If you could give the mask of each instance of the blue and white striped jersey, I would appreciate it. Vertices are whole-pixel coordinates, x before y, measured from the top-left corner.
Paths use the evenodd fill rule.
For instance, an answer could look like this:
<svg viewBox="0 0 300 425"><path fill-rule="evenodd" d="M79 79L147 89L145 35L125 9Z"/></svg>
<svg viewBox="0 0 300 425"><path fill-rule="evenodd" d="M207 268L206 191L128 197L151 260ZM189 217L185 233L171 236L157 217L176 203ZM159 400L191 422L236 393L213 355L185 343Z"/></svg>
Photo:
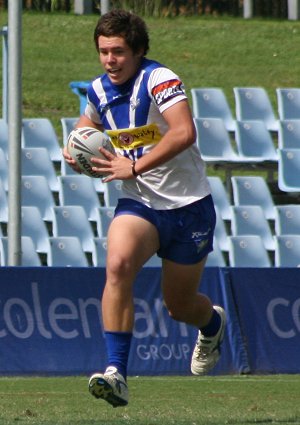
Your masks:
<svg viewBox="0 0 300 425"><path fill-rule="evenodd" d="M168 129L167 124L162 115L163 111L180 101L186 98L184 87L179 77L169 69L157 62L145 58L135 76L123 85L113 85L106 74L97 77L88 88L88 102L84 114L95 123L102 124L110 137L117 153L135 160L148 153L161 139ZM174 157L174 158L134 179L123 181L123 195L128 198L135 199L154 209L169 209L178 208L196 201L210 193L209 187L205 172L205 167L196 144Z"/></svg>

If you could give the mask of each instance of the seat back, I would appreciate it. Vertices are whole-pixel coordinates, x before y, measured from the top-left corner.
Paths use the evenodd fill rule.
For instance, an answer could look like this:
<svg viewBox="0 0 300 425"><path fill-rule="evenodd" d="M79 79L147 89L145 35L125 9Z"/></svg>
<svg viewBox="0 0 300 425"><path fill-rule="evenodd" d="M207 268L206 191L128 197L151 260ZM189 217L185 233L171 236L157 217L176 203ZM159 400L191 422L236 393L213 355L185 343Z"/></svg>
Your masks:
<svg viewBox="0 0 300 425"><path fill-rule="evenodd" d="M276 235L294 235L292 234L300 235L300 204L292 204L290 205L276 205L275 210L276 213L275 218L275 231Z"/></svg>
<svg viewBox="0 0 300 425"><path fill-rule="evenodd" d="M43 220L52 222L53 216L53 211L52 209L55 205L55 200L52 192L50 188L47 180L45 176L23 176L21 181L22 187L21 191L22 193L21 198L21 202L22 206L35 206L39 209L42 216Z"/></svg>
<svg viewBox="0 0 300 425"><path fill-rule="evenodd" d="M59 202L61 206L74 205L79 205L83 207L87 215L89 220L96 221L97 217L97 210L101 205L99 198L94 185L92 179L87 176L83 175L68 175L64 176L58 176L59 186Z"/></svg>
<svg viewBox="0 0 300 425"><path fill-rule="evenodd" d="M195 118L218 118L223 120L225 127L228 131L235 131L235 121L228 102L224 92L221 88L191 88L193 114Z"/></svg>
<svg viewBox="0 0 300 425"><path fill-rule="evenodd" d="M60 147L57 135L53 126L50 120L46 118L35 118L25 119L25 117L22 121L22 143L23 147L43 147L47 149L49 154L52 161L60 162L62 160L62 156Z"/></svg>
<svg viewBox="0 0 300 425"><path fill-rule="evenodd" d="M281 190L287 192L300 192L300 182L299 178L300 168L300 149L279 149L278 174L278 185Z"/></svg>
<svg viewBox="0 0 300 425"><path fill-rule="evenodd" d="M215 239L214 243L214 247L213 251L208 254L207 260L205 266L206 267L226 267L226 262L222 251L219 246L218 242Z"/></svg>
<svg viewBox="0 0 300 425"><path fill-rule="evenodd" d="M97 237L94 238L95 249L92 255L93 261L93 265L97 267L106 267L107 251L107 238L105 237L103 238Z"/></svg>
<svg viewBox="0 0 300 425"><path fill-rule="evenodd" d="M222 181L220 177L216 176L208 176L208 180L209 182L214 203L218 209L223 220L230 220L232 216L231 204L229 196Z"/></svg>
<svg viewBox="0 0 300 425"><path fill-rule="evenodd" d="M275 251L275 267L300 267L300 235L280 235L275 238L275 244L276 242Z"/></svg>
<svg viewBox="0 0 300 425"><path fill-rule="evenodd" d="M41 266L41 261L39 256L36 251L34 243L29 236L21 236L21 266L34 267ZM0 240L0 266L9 266L8 249L8 243L9 245L8 237L2 237Z"/></svg>
<svg viewBox="0 0 300 425"><path fill-rule="evenodd" d="M234 87L234 92L236 108L236 116L238 121L257 120L262 120L265 124L268 130L277 131L278 129L278 120L275 114L271 103L268 95L265 89L261 87Z"/></svg>
<svg viewBox="0 0 300 425"><path fill-rule="evenodd" d="M6 156L8 155L8 125L5 119L1 118L0 121L0 149L4 150L3 151Z"/></svg>
<svg viewBox="0 0 300 425"><path fill-rule="evenodd" d="M294 149L300 148L300 119L296 120L282 120L279 122L278 141L278 148L281 149L290 149L290 148Z"/></svg>
<svg viewBox="0 0 300 425"><path fill-rule="evenodd" d="M231 140L228 132L226 129L222 119L214 118L194 118L194 120L197 132L197 142L202 156L204 160L209 161L238 161L238 157L231 144Z"/></svg>
<svg viewBox="0 0 300 425"><path fill-rule="evenodd" d="M45 176L48 182L49 186L52 191L57 192L58 190L58 182L54 164L51 159L47 149L43 147L37 148L26 148L21 149L21 172L23 176L34 175L40 175Z"/></svg>
<svg viewBox="0 0 300 425"><path fill-rule="evenodd" d="M276 91L277 97L278 111L280 119L283 120L300 119L300 88L277 88Z"/></svg>
<svg viewBox="0 0 300 425"><path fill-rule="evenodd" d="M67 145L68 137L70 133L75 127L79 119L79 117L62 117L60 121L61 121L62 130L63 140L63 145L65 146Z"/></svg>
<svg viewBox="0 0 300 425"><path fill-rule="evenodd" d="M88 266L88 262L79 239L74 236L62 237L49 237L50 249L47 258L47 262L48 266L65 267L84 267Z"/></svg>
<svg viewBox="0 0 300 425"><path fill-rule="evenodd" d="M272 137L270 133L267 129L263 121L251 120L253 121L238 121L236 125L237 126L236 135L236 141L239 154L247 158L252 158L255 162L255 160L262 161L277 161L278 157Z"/></svg>
<svg viewBox="0 0 300 425"><path fill-rule="evenodd" d="M53 209L53 237L69 236L73 236L78 237L81 243L82 247L85 252L92 252L94 248L93 237L94 239L94 234L92 226L89 220L85 210L82 206L76 205L71 205L67 206L55 206Z"/></svg>
<svg viewBox="0 0 300 425"><path fill-rule="evenodd" d="M118 200L122 194L122 181L120 180L115 180L104 185L104 200L105 206L111 206L115 207L117 204Z"/></svg>
<svg viewBox="0 0 300 425"><path fill-rule="evenodd" d="M49 244L48 240L49 234L47 226L41 215L39 208L35 206L21 206L21 232L22 236L29 236L32 240L34 244L36 251L42 253L47 253L49 249Z"/></svg>
<svg viewBox="0 0 300 425"><path fill-rule="evenodd" d="M229 265L232 267L271 267L271 262L266 249L260 237L256 235L245 235L243 236L231 236L229 239Z"/></svg>
<svg viewBox="0 0 300 425"><path fill-rule="evenodd" d="M96 219L97 227L97 231L98 237L103 238L107 237L108 229L111 222L114 216L115 207L110 207L102 206L98 208L97 213L97 221Z"/></svg>
<svg viewBox="0 0 300 425"><path fill-rule="evenodd" d="M231 232L233 236L254 235L259 236L262 240L264 245L267 250L274 250L275 248L274 240L270 226L268 220L267 220L261 207L251 205L253 206L233 206L233 214L231 222Z"/></svg>
<svg viewBox="0 0 300 425"><path fill-rule="evenodd" d="M233 196L234 205L238 206L241 205L256 205L261 206L267 219L275 219L275 214L274 201L270 190L265 180L262 176L232 176L231 179L232 184Z"/></svg>

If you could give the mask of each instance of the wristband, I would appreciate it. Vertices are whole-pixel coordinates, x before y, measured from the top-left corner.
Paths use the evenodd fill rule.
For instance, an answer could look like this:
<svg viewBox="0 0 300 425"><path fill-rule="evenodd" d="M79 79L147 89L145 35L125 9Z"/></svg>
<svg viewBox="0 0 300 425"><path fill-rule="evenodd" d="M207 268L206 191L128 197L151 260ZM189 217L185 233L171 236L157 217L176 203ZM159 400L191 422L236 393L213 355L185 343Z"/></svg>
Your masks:
<svg viewBox="0 0 300 425"><path fill-rule="evenodd" d="M131 165L132 169L132 174L135 178L136 177L139 175L136 171L135 168L136 161L133 161Z"/></svg>

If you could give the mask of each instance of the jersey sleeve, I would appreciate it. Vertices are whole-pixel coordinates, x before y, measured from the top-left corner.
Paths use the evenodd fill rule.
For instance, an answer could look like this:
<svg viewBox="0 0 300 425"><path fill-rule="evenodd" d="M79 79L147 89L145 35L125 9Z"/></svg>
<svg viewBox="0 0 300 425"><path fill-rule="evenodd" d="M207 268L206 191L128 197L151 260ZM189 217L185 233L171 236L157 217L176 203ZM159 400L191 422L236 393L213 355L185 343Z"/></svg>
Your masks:
<svg viewBox="0 0 300 425"><path fill-rule="evenodd" d="M149 93L152 98L154 103L157 107L161 113L171 106L180 101L187 99L183 82L181 80L174 72L167 68L163 67L160 67L153 70L150 77L148 81L148 89Z"/></svg>

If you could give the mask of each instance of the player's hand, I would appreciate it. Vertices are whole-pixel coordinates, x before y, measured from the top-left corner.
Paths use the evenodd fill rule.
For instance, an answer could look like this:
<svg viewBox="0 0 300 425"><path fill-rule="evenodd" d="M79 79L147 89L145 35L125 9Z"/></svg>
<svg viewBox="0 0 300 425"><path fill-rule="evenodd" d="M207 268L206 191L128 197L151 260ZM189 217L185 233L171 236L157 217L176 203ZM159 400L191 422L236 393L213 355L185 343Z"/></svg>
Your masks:
<svg viewBox="0 0 300 425"><path fill-rule="evenodd" d="M76 172L80 174L81 174L81 171L78 165L77 165L75 160L73 159L72 158L68 152L66 145L62 150L62 154L65 160L70 167Z"/></svg>
<svg viewBox="0 0 300 425"><path fill-rule="evenodd" d="M104 148L100 148L99 151L105 156L106 160L94 157L89 160L94 164L93 171L101 173L109 173L103 180L104 183L109 182L116 179L121 180L125 180L134 178L132 171L132 160L121 155L116 155L110 152Z"/></svg>

